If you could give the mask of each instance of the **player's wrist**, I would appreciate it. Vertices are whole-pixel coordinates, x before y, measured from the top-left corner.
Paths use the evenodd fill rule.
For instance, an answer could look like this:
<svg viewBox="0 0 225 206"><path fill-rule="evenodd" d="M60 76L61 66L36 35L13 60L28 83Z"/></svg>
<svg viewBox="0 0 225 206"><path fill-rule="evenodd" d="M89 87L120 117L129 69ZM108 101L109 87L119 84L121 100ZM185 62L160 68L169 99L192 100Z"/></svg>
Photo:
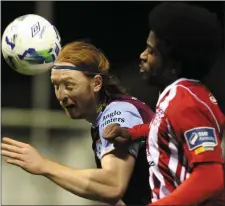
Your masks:
<svg viewBox="0 0 225 206"><path fill-rule="evenodd" d="M127 128L127 134L128 132L127 139L128 137L130 141L131 141L135 140L135 136L133 128L129 128L128 130Z"/></svg>
<svg viewBox="0 0 225 206"><path fill-rule="evenodd" d="M53 170L55 169L53 169L54 167L54 162L53 162L50 160L46 158L45 159L44 157L42 166L41 171L40 173L42 174L40 175L47 176L51 175Z"/></svg>

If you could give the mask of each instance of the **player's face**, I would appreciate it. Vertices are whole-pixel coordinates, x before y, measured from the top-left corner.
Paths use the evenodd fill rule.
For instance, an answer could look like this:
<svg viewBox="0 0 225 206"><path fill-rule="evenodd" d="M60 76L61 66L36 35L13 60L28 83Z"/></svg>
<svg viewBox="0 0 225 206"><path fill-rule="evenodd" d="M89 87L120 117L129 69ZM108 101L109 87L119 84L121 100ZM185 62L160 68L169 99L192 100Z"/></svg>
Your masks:
<svg viewBox="0 0 225 206"><path fill-rule="evenodd" d="M84 118L85 119L89 117L92 113L94 113L96 107L95 100L95 93L92 86L93 81L85 76L82 72L78 71L63 69L52 69L51 78L52 84L54 85L55 91L56 96L60 104L64 109L68 116L73 119L80 119Z"/></svg>
<svg viewBox="0 0 225 206"><path fill-rule="evenodd" d="M145 79L150 85L154 85L159 86L160 83L161 85L161 77L163 72L162 61L160 54L157 50L156 47L156 37L154 33L154 32L151 31L147 40L147 46L145 50L140 54L140 58L141 62L139 66L140 68L140 72L144 80Z"/></svg>

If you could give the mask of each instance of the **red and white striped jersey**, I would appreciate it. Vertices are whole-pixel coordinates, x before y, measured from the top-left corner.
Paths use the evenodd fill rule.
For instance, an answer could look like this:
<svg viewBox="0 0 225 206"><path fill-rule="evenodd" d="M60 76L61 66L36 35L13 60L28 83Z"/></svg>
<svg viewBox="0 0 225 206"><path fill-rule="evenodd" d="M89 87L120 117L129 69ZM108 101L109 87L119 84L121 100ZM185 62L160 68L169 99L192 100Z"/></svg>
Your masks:
<svg viewBox="0 0 225 206"><path fill-rule="evenodd" d="M168 195L176 189L184 180L188 178L193 169L193 165L198 162L216 162L223 163L221 143L222 137L222 133L225 123L225 119L218 105L216 100L208 90L199 81L186 79L182 78L169 85L160 95L156 108L156 114L150 125L149 135L147 143L147 156L150 167L149 168L150 175L149 180L152 191L152 203Z"/></svg>

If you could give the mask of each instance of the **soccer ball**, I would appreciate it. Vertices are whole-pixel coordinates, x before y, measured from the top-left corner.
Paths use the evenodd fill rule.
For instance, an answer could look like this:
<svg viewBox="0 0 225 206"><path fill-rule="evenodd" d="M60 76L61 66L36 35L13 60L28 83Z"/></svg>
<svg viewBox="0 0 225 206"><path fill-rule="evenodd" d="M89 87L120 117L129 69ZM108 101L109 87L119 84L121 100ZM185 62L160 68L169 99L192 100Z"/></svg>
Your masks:
<svg viewBox="0 0 225 206"><path fill-rule="evenodd" d="M44 18L38 15L33 14L29 14L17 18L12 22L8 25L3 34L2 39L2 50L3 56L6 61L11 68L20 73L26 75L33 75L42 73L52 68L55 61L56 60L61 49L60 40L60 36L56 28L48 21Z"/></svg>

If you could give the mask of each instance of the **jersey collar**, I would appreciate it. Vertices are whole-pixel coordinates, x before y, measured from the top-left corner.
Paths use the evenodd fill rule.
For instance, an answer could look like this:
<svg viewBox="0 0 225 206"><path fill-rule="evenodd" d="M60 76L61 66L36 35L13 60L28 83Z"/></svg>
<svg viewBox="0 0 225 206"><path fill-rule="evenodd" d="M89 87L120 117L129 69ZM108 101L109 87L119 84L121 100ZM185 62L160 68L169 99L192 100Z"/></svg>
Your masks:
<svg viewBox="0 0 225 206"><path fill-rule="evenodd" d="M166 95L169 90L171 90L172 87L179 83L183 81L188 81L197 82L201 82L199 80L191 79L183 78L181 78L175 81L164 89L163 91L159 96L158 103L157 101L157 105L158 107L159 103L164 96Z"/></svg>

